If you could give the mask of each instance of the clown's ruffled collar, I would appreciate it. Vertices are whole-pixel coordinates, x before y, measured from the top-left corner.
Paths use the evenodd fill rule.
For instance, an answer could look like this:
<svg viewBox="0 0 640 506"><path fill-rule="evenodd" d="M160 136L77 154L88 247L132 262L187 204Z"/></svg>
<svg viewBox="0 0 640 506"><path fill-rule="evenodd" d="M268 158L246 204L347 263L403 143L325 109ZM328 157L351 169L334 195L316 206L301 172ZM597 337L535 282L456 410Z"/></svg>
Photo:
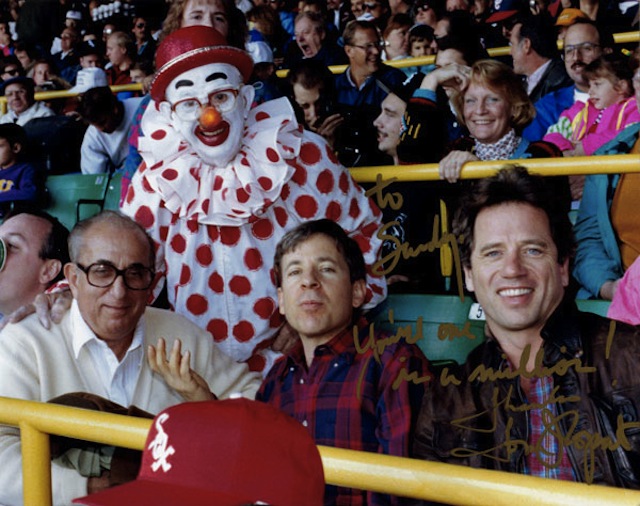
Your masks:
<svg viewBox="0 0 640 506"><path fill-rule="evenodd" d="M261 215L280 195L283 187L292 177L294 170L286 160L295 158L299 153L303 129L297 123L292 107L286 98L266 102L250 111L245 124L242 145L237 155L226 167L215 167L204 162L181 138L179 134L157 109L155 102L151 102L141 122L144 135L139 142L140 153L145 162L146 169L142 169L148 185L161 196L167 209L185 219L195 218L201 223L214 225L239 226Z"/></svg>

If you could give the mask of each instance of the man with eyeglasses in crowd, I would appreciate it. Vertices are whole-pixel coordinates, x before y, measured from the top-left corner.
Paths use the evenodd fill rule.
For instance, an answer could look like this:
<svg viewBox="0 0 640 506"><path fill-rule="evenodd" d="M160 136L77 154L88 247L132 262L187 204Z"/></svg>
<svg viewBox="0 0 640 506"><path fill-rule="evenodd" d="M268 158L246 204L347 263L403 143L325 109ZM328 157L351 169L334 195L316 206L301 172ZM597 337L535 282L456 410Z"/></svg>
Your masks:
<svg viewBox="0 0 640 506"><path fill-rule="evenodd" d="M523 132L523 137L532 141L540 140L546 133L549 127L557 122L562 112L573 105L578 100L584 102L588 101L588 81L582 76L585 66L602 55L612 51L613 43L613 37L606 29L597 25L592 20L582 19L577 19L574 24L568 27L564 41L563 56L566 71L574 84L547 94L536 102L536 116L533 121Z"/></svg>
<svg viewBox="0 0 640 506"><path fill-rule="evenodd" d="M377 133L373 125L375 118L379 115L382 102L388 94L388 90L397 87L407 78L402 71L381 63L381 55L383 44L380 34L373 22L355 20L348 24L343 34L345 52L349 60L349 66L343 73L338 75L335 80L337 99L346 121L345 125L344 146L337 146L342 163L348 166L361 165L373 165L379 162L380 154L377 150Z"/></svg>
<svg viewBox="0 0 640 506"><path fill-rule="evenodd" d="M189 384L179 373L190 365L206 382L209 389L217 398L226 398L235 392L252 399L260 383L260 375L250 372L245 364L238 364L218 349L208 333L174 312L147 307L154 277L155 245L143 229L131 219L113 211L106 211L75 226L69 238L70 261L63 269L73 295L72 307L59 322L46 331L33 315L19 323L7 325L0 335L0 396L37 401L47 401L64 394L82 392L98 395L124 407L135 406L152 414L182 402L200 400L195 389L184 388ZM92 477L79 464L76 468L64 466L57 458L51 464L54 505L70 504L73 498L92 493L110 486L118 468ZM21 453L20 434L17 428L0 425L0 505L22 505ZM170 383L164 381L168 370L179 372Z"/></svg>

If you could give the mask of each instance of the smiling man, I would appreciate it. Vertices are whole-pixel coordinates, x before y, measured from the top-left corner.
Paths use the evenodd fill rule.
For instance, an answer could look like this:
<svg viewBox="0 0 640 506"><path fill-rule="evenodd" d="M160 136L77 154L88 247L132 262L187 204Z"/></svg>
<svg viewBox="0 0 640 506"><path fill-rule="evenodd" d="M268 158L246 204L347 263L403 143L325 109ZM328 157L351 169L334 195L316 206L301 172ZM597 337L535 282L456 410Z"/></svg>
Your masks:
<svg viewBox="0 0 640 506"><path fill-rule="evenodd" d="M359 247L338 225L329 220L318 220L301 224L286 234L277 246L274 261L280 311L301 338L295 348L273 366L256 397L277 407L305 426L317 444L408 457L416 409L428 380L427 361L417 346L394 340L381 348L376 338L384 337L371 330L359 314L366 293L365 264ZM398 504L398 499L359 490L327 486L323 504ZM405 374L414 374L422 380L403 381Z"/></svg>
<svg viewBox="0 0 640 506"><path fill-rule="evenodd" d="M573 242L566 206L542 177L529 175L523 167L511 167L478 182L467 196L454 223L454 232L465 240L459 247L468 289L474 292L486 315L486 342L476 347L463 366L452 369L449 384L435 383L426 393L416 431L414 449L415 456L431 460L557 479L639 489L638 463L640 443L640 334L637 328L579 311L566 293ZM584 442L591 439L603 443L590 446Z"/></svg>
<svg viewBox="0 0 640 506"><path fill-rule="evenodd" d="M7 99L8 112L0 118L0 123L14 123L23 126L32 119L52 116L56 115L51 109L47 107L43 101L35 101L35 85L33 79L26 77L18 76L7 80L2 84L0 91Z"/></svg>
<svg viewBox="0 0 640 506"><path fill-rule="evenodd" d="M154 245L142 228L130 219L112 211L106 211L75 226L69 238L70 262L65 265L64 271L74 298L72 306L59 324L53 324L50 330L44 329L33 315L19 323L7 325L0 335L0 396L45 402L60 395L75 392L86 392L106 398L124 407L134 406L153 414L173 405L194 399L187 390L180 393L166 383L163 374L156 374L147 362L147 353L154 357L154 364L166 362L164 352L165 341L174 346L170 359L176 362L184 349L187 360L217 397L225 398L236 392L252 399L261 377L220 352L207 333L173 312L146 307L154 276ZM74 498L108 487L113 479L110 471L95 472L79 464L75 466L56 460L51 464L54 505L69 505ZM22 505L21 448L19 429L0 425L0 503L7 506ZM118 470L112 468L114 479Z"/></svg>

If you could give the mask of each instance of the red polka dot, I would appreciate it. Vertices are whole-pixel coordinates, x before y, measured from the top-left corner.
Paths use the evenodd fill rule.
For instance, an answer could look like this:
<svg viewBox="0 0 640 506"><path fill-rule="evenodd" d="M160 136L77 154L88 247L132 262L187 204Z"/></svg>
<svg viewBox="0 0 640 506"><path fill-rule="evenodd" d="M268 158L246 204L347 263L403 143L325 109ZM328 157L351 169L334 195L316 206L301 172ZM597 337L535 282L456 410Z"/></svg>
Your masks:
<svg viewBox="0 0 640 506"><path fill-rule="evenodd" d="M321 152L318 146L312 143L306 143L301 146L300 152L300 159L306 164L312 165L318 163L321 158Z"/></svg>
<svg viewBox="0 0 640 506"><path fill-rule="evenodd" d="M160 129L155 131L151 134L151 138L155 140L162 140L166 135L166 131L162 129Z"/></svg>
<svg viewBox="0 0 640 506"><path fill-rule="evenodd" d="M290 193L290 189L288 184L285 184L282 189L280 196L283 201L286 201Z"/></svg>
<svg viewBox="0 0 640 506"><path fill-rule="evenodd" d="M186 222L187 228L191 233L196 233L198 230L198 223L196 219L191 219Z"/></svg>
<svg viewBox="0 0 640 506"><path fill-rule="evenodd" d="M151 210L148 206L141 206L136 212L134 216L135 221L145 228L150 228L155 223L155 218Z"/></svg>
<svg viewBox="0 0 640 506"><path fill-rule="evenodd" d="M125 200L127 203L131 203L134 200L135 196L135 191L132 185L130 185L127 191L127 196L126 194Z"/></svg>
<svg viewBox="0 0 640 506"><path fill-rule="evenodd" d="M378 224L376 223L370 223L362 228L360 232L365 236L369 238L371 238L377 232L378 228Z"/></svg>
<svg viewBox="0 0 640 506"><path fill-rule="evenodd" d="M225 226L226 227L221 227L220 232L220 239L222 243L228 246L233 246L239 241L241 232L239 228L235 227L231 227Z"/></svg>
<svg viewBox="0 0 640 506"><path fill-rule="evenodd" d="M344 172L340 175L339 180L339 186L340 190L344 193L347 193L349 188L349 178L348 173Z"/></svg>
<svg viewBox="0 0 640 506"><path fill-rule="evenodd" d="M325 146L326 153L330 161L335 164L339 163L339 161L335 153L331 147L327 143Z"/></svg>
<svg viewBox="0 0 640 506"><path fill-rule="evenodd" d="M314 198L310 196L300 196L295 202L294 206L296 211L300 217L308 219L313 218L318 210L318 206Z"/></svg>
<svg viewBox="0 0 640 506"><path fill-rule="evenodd" d="M259 299L254 303L253 310L260 318L265 319L269 319L276 309L276 305L273 299L268 297L264 297Z"/></svg>
<svg viewBox="0 0 640 506"><path fill-rule="evenodd" d="M306 184L307 180L307 172L305 168L299 165L294 165L295 169L295 171L292 177L292 180L298 184L298 185L303 186Z"/></svg>
<svg viewBox="0 0 640 506"><path fill-rule="evenodd" d="M198 247L196 251L196 258L199 264L203 266L209 266L213 260L213 254L210 247L205 244Z"/></svg>
<svg viewBox="0 0 640 506"><path fill-rule="evenodd" d="M373 297L373 294L370 288L368 287L367 287L365 295L365 303L369 302Z"/></svg>
<svg viewBox="0 0 640 506"><path fill-rule="evenodd" d="M221 275L217 272L213 272L209 278L208 284L212 291L216 293L223 293L224 289L224 281Z"/></svg>
<svg viewBox="0 0 640 506"><path fill-rule="evenodd" d="M211 225L207 227L207 233L209 237L212 242L216 242L219 238L219 232L218 227Z"/></svg>
<svg viewBox="0 0 640 506"><path fill-rule="evenodd" d="M170 227L165 226L161 226L159 229L159 234L161 241L165 242L168 236L169 228Z"/></svg>
<svg viewBox="0 0 640 506"><path fill-rule="evenodd" d="M254 248L249 248L245 253L244 258L244 262L246 266L249 270L255 271L262 267L263 263L262 255L260 253L258 249Z"/></svg>
<svg viewBox="0 0 640 506"><path fill-rule="evenodd" d="M162 173L162 175L165 179L170 180L175 180L178 176L178 172L174 169L172 169L168 168L170 169L165 169Z"/></svg>
<svg viewBox="0 0 640 506"><path fill-rule="evenodd" d="M191 279L191 271L188 265L183 264L182 266L179 283L181 287L182 286L186 285Z"/></svg>
<svg viewBox="0 0 640 506"><path fill-rule="evenodd" d="M141 173L145 172L148 168L147 164L143 161L139 166L137 170L137 171ZM155 165L161 164L163 162L157 162L159 163Z"/></svg>
<svg viewBox="0 0 640 506"><path fill-rule="evenodd" d="M269 117L271 116L267 113L263 111L259 112L255 115L256 121L260 121L271 118Z"/></svg>
<svg viewBox="0 0 640 506"><path fill-rule="evenodd" d="M184 253L184 252L186 248L186 241L185 239L182 235L178 234L172 238L170 243L171 247L175 252L179 254Z"/></svg>
<svg viewBox="0 0 640 506"><path fill-rule="evenodd" d="M143 178L142 181L142 186L143 190L147 193L154 193L154 189L152 188L148 179L147 178Z"/></svg>
<svg viewBox="0 0 640 506"><path fill-rule="evenodd" d="M328 169L324 169L319 175L316 182L316 185L319 191L324 194L328 194L332 192L334 187L335 181L332 172Z"/></svg>
<svg viewBox="0 0 640 506"><path fill-rule="evenodd" d="M212 335L215 341L219 342L225 340L228 336L228 325L224 320L220 319L211 319L206 328L208 332Z"/></svg>
<svg viewBox="0 0 640 506"><path fill-rule="evenodd" d="M270 220L266 219L260 219L253 224L251 228L253 234L257 239L265 240L269 238L273 235L274 229L273 225Z"/></svg>
<svg viewBox="0 0 640 506"><path fill-rule="evenodd" d="M250 164L247 158L245 157L244 156L241 160L241 164L248 167L250 166Z"/></svg>
<svg viewBox="0 0 640 506"><path fill-rule="evenodd" d="M273 184L271 179L263 176L258 178L258 181L260 185L265 191L270 191L273 185Z"/></svg>
<svg viewBox="0 0 640 506"><path fill-rule="evenodd" d="M255 372L262 372L266 366L266 359L260 355L254 355L246 361L250 371Z"/></svg>
<svg viewBox="0 0 640 506"><path fill-rule="evenodd" d="M286 210L284 208L280 207L276 207L275 206L274 211L276 218L276 220L283 229L286 225L288 220L288 214Z"/></svg>
<svg viewBox="0 0 640 506"><path fill-rule="evenodd" d="M364 254L368 253L371 249L371 245L368 239L363 236L359 234L353 238L358 244L363 254Z"/></svg>
<svg viewBox="0 0 640 506"><path fill-rule="evenodd" d="M284 321L284 316L282 315L277 311L275 311L271 316L269 319L269 324L270 328L279 328L282 324Z"/></svg>
<svg viewBox="0 0 640 506"><path fill-rule="evenodd" d="M239 296L244 296L249 294L251 290L251 284L248 279L244 276L234 276L229 283L229 285L231 292Z"/></svg>
<svg viewBox="0 0 640 506"><path fill-rule="evenodd" d="M252 339L255 335L255 331L253 325L249 321L243 320L236 324L233 328L233 336L240 342L246 342Z"/></svg>
<svg viewBox="0 0 640 506"><path fill-rule="evenodd" d="M209 199L205 199L203 202L201 207L202 211L206 214L208 214L209 211L210 201Z"/></svg>
<svg viewBox="0 0 640 506"><path fill-rule="evenodd" d="M186 304L187 309L194 315L199 315L203 314L207 311L208 307L208 303L205 297L198 294L194 294L188 297Z"/></svg>
<svg viewBox="0 0 640 506"><path fill-rule="evenodd" d="M327 207L325 214L325 218L335 221L339 221L341 217L342 213L342 209L340 203L336 201L331 201Z"/></svg>
<svg viewBox="0 0 640 506"><path fill-rule="evenodd" d="M218 175L214 177L213 190L216 191L220 190L222 188L224 181L222 177Z"/></svg>
<svg viewBox="0 0 640 506"><path fill-rule="evenodd" d="M268 148L266 151L267 158L273 163L279 162L280 158L280 157L277 151L272 148Z"/></svg>
<svg viewBox="0 0 640 506"><path fill-rule="evenodd" d="M371 287L372 291L380 295L382 295L384 292L383 288L377 285L373 284Z"/></svg>
<svg viewBox="0 0 640 506"><path fill-rule="evenodd" d="M236 194L237 200L241 203L246 203L249 199L249 194L243 189L241 188L236 190Z"/></svg>
<svg viewBox="0 0 640 506"><path fill-rule="evenodd" d="M357 201L354 197L351 201L349 211L349 216L355 219L356 218L360 215L360 209Z"/></svg>

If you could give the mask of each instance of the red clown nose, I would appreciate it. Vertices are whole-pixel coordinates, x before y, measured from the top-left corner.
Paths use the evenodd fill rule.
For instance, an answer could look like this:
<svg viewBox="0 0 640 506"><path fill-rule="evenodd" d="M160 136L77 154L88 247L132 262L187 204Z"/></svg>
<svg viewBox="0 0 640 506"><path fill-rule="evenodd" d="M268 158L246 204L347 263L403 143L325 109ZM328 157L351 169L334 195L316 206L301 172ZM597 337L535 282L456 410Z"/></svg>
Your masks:
<svg viewBox="0 0 640 506"><path fill-rule="evenodd" d="M222 116L216 108L212 106L208 106L203 109L199 118L199 123L202 129L206 131L214 130L217 126L222 120Z"/></svg>

